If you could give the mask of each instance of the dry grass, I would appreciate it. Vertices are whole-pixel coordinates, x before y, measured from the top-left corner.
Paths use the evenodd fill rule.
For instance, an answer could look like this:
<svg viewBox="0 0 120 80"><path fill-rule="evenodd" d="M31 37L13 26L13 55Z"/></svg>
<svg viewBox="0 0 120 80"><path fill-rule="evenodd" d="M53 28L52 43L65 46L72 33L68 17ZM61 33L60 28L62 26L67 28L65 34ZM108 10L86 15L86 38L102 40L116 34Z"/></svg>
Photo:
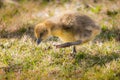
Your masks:
<svg viewBox="0 0 120 80"><path fill-rule="evenodd" d="M30 1L20 0L22 1L18 1L18 5L9 3L3 4L2 8L0 5L0 80L96 80L119 80L120 78L120 18L120 6L119 8L120 1L118 0L103 0L99 1L95 0L87 1L89 0L81 0L81 2L74 0L70 2L66 0L61 1L60 3L55 1L48 2L44 1L42 2L38 0L34 1ZM78 11L83 14L85 14L93 18L98 23L99 23L102 28L102 31L100 35L95 38L95 40L89 43L82 45L78 47L78 52L76 56L76 58L72 58L69 54L71 52L71 48L59 49L57 49L53 46L52 46L54 42L59 42L59 40L56 41L56 38L53 38L52 41L43 42L42 44L38 46L36 45L33 31L34 29L34 25L50 17L55 15L59 15L60 13L65 11L69 9L73 11Z"/></svg>

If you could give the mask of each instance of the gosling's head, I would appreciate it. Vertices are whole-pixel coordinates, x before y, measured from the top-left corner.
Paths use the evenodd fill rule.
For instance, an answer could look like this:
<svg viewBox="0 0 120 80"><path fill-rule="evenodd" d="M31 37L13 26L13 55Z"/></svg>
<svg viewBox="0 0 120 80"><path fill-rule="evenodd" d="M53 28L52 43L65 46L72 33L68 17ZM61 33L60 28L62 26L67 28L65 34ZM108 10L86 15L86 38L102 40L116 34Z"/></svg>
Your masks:
<svg viewBox="0 0 120 80"><path fill-rule="evenodd" d="M42 40L43 41L47 39L47 38L51 36L51 27L53 27L53 23L48 21L45 22L41 23L40 23L36 25L34 30L35 36L37 40L37 42L36 40L37 44L40 44Z"/></svg>

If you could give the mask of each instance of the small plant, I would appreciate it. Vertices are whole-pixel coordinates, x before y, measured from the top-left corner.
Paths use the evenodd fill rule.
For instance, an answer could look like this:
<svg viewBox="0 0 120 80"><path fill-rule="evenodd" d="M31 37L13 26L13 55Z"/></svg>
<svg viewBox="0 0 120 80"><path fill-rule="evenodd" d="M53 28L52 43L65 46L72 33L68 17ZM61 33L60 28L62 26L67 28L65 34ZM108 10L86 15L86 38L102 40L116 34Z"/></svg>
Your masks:
<svg viewBox="0 0 120 80"><path fill-rule="evenodd" d="M118 12L116 11L112 11L108 10L107 13L107 15L111 17L112 16L114 16L118 14Z"/></svg>
<svg viewBox="0 0 120 80"><path fill-rule="evenodd" d="M91 9L90 10L94 13L99 13L101 10L101 6L97 6L95 7L91 7Z"/></svg>

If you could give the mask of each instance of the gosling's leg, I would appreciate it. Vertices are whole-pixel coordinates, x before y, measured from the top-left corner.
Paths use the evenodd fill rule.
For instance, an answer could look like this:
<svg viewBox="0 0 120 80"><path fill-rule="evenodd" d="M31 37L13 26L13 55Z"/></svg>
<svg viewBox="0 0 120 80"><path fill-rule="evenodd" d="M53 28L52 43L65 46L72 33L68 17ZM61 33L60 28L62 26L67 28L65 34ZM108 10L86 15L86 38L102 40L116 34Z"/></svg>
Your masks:
<svg viewBox="0 0 120 80"><path fill-rule="evenodd" d="M76 52L76 48L77 47L73 46L72 53L76 53L77 51Z"/></svg>
<svg viewBox="0 0 120 80"><path fill-rule="evenodd" d="M75 57L77 52L76 49L76 47L74 46L72 46L72 50L71 55L73 57Z"/></svg>
<svg viewBox="0 0 120 80"><path fill-rule="evenodd" d="M68 42L63 44L57 45L53 45L57 47L55 48L65 48L66 47L78 45L82 43L82 41L80 40L78 41L72 42ZM74 49L75 51L75 47L73 47Z"/></svg>

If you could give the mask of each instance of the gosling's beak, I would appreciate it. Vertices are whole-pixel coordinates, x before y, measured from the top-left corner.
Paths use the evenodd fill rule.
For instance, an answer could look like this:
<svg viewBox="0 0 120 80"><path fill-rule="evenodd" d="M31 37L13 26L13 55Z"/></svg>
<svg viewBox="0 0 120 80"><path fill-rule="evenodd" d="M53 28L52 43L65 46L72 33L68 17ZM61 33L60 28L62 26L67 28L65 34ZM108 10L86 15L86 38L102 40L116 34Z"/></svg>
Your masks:
<svg viewBox="0 0 120 80"><path fill-rule="evenodd" d="M38 46L41 42L43 40L39 38L38 38L36 42Z"/></svg>

